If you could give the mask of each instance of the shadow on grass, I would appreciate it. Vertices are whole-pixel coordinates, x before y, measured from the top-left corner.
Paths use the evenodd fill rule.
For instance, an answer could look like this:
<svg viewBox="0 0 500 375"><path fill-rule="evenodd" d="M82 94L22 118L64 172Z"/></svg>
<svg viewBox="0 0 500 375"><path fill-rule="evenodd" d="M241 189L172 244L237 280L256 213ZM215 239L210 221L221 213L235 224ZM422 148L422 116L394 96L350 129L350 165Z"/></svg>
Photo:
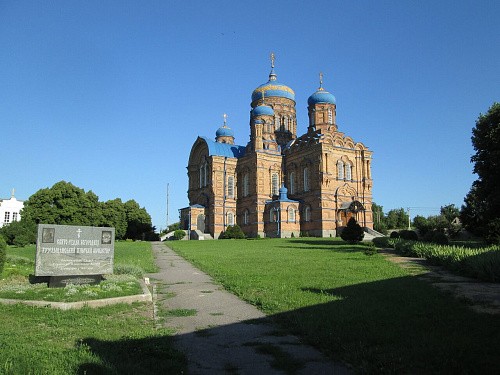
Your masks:
<svg viewBox="0 0 500 375"><path fill-rule="evenodd" d="M196 332L176 336L176 340L182 347L195 349L189 353L196 356L195 361L210 368L215 360L223 367L242 370L239 364L251 362L257 348L263 348L259 343L273 345L277 348L266 347L266 352L269 357L268 366L284 366L289 358L294 358L293 367L274 367L291 375L300 369L308 370L305 362L300 364L301 346L282 336L272 336L277 328L269 324L270 320L289 332L297 335L304 341L319 349L330 358L350 363L357 372L366 373L497 373L500 366L500 316L478 314L468 310L465 304L442 293L421 280L408 276L338 288L322 289L305 286L301 289L304 294L313 293L331 297L333 301L276 314L266 318L200 330ZM82 365L80 373L95 374L106 373L130 373L145 374L182 373L185 364L170 347L171 338L129 339L107 342L89 338L82 342L107 365L97 369L94 365ZM264 364L254 360L254 373L265 373ZM135 364L132 368L124 367L124 356ZM162 363L168 355L173 355L173 362ZM239 357L233 354L236 346Z"/></svg>

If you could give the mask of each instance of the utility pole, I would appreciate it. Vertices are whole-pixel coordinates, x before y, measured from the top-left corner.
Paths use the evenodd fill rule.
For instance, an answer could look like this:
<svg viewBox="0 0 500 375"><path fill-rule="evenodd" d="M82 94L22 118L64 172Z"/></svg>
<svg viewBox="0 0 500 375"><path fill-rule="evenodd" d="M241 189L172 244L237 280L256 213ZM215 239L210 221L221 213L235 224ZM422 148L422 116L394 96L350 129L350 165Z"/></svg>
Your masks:
<svg viewBox="0 0 500 375"><path fill-rule="evenodd" d="M407 208L408 220L408 230L411 230L411 222L410 211L410 207Z"/></svg>
<svg viewBox="0 0 500 375"><path fill-rule="evenodd" d="M169 183L167 183L166 200L166 227L168 231L169 221Z"/></svg>

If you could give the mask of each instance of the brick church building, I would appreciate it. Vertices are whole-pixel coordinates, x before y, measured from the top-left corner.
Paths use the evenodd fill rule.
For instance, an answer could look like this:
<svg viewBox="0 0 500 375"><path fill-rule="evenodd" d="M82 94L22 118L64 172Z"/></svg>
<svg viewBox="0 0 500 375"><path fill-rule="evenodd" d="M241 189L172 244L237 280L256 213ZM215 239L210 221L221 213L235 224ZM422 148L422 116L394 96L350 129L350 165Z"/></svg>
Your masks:
<svg viewBox="0 0 500 375"><path fill-rule="evenodd" d="M181 227L189 232L192 239L217 238L230 225L238 224L248 237L288 237L301 235L323 237L336 236L351 217L355 217L361 226L373 229L371 161L372 153L363 143L357 142L337 129L335 97L324 89L321 74L319 88L308 99L309 123L305 134L297 136L297 130L295 93L291 88L279 82L274 69L273 54L269 80L255 89L251 95L250 128L250 140L246 146L235 144L233 131L225 123L216 132L215 140L200 136L196 140L191 150L187 169L189 181L188 196L190 206L180 210Z"/></svg>

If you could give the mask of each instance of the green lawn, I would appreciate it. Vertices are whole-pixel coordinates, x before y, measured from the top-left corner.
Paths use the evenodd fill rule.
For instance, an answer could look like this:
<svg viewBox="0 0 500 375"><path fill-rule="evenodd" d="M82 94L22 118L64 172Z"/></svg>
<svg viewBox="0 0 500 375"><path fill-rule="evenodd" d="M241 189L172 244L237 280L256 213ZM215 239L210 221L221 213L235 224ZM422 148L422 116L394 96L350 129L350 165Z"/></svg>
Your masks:
<svg viewBox="0 0 500 375"><path fill-rule="evenodd" d="M155 329L156 323L153 318L153 307L151 303L138 303L131 305L123 304L94 309L88 308L66 311L48 308L40 308L21 305L0 305L0 374L50 374L180 374L186 372L186 362L184 356L173 349L171 341L172 331L167 329ZM150 242L118 242L115 247L115 264L136 266L148 272L155 271ZM8 254L33 262L34 258L35 248L31 246L26 248L8 248ZM18 280L24 273L34 273L33 263L29 266L19 266L15 276Z"/></svg>
<svg viewBox="0 0 500 375"><path fill-rule="evenodd" d="M354 246L332 239L299 238L271 240L179 241L167 243L179 253L210 274L228 289L263 310L285 328L299 335L331 357L351 364L359 372L377 373L496 373L500 367L500 317L474 313L462 302L440 292L425 282L377 254L372 256L365 255L363 245Z"/></svg>

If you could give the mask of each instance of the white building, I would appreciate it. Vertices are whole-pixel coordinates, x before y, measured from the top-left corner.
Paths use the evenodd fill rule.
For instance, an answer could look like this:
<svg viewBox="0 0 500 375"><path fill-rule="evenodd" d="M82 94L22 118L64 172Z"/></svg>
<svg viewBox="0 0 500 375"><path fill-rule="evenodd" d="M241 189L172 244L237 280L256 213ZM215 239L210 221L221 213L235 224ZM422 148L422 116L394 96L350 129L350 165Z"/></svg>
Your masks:
<svg viewBox="0 0 500 375"><path fill-rule="evenodd" d="M21 218L20 212L24 205L23 201L17 200L14 195L14 190L13 188L10 199L4 199L0 198L0 227L1 227L14 221L19 221Z"/></svg>

